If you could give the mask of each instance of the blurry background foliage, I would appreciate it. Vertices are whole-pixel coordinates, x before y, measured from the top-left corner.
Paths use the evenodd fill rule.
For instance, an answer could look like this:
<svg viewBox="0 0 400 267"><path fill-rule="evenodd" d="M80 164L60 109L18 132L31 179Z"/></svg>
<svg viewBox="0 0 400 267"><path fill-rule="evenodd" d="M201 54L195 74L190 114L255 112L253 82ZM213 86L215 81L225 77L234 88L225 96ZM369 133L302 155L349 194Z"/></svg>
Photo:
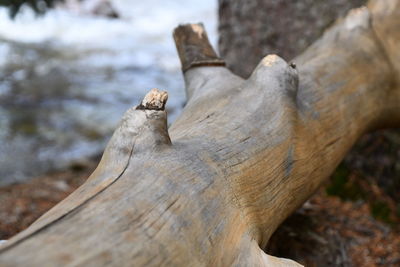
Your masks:
<svg viewBox="0 0 400 267"><path fill-rule="evenodd" d="M10 13L10 16L14 18L22 6L25 4L32 8L37 14L43 14L49 8L53 7L56 2L60 2L63 0L0 0L0 6L4 6L8 8Z"/></svg>

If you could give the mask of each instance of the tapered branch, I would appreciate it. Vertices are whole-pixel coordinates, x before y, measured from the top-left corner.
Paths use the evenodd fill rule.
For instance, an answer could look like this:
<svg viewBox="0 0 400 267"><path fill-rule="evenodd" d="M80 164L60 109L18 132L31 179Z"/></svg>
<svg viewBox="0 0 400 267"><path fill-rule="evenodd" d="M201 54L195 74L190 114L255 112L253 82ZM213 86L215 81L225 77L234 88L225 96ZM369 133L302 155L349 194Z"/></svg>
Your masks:
<svg viewBox="0 0 400 267"><path fill-rule="evenodd" d="M225 68L225 62L216 55L216 53L209 42L206 32L202 24L193 24L181 25L174 30L174 38L184 74L186 91L188 100L192 98L193 94L197 89L201 88L204 90L199 94L205 96L209 101L214 98L209 94L216 94L221 93L221 87L226 87L226 83L231 83L234 88L241 79L232 74L229 70Z"/></svg>
<svg viewBox="0 0 400 267"><path fill-rule="evenodd" d="M176 45L182 64L182 68L183 72L189 69L194 67L205 66L225 66L225 62L219 58L209 42L208 37L203 26L200 22L199 24L193 24L181 25L175 29L173 34Z"/></svg>
<svg viewBox="0 0 400 267"><path fill-rule="evenodd" d="M200 25L184 25L175 30L175 37L184 72L189 101L182 114L170 128L166 130L165 93L154 92L142 102L139 108L130 110L110 142L97 169L84 185L27 229L0 247L0 266L57 266L62 265L85 266L161 266L297 266L295 262L266 255L262 250L279 224L308 198L325 181L360 135L370 130L391 125L400 125L399 51L400 35L399 20L400 0L378 0L370 3L368 7L355 10L328 30L323 37L295 60L297 68L275 55L269 55L262 60L248 80L241 79L222 66L208 66L208 62L218 60Z"/></svg>

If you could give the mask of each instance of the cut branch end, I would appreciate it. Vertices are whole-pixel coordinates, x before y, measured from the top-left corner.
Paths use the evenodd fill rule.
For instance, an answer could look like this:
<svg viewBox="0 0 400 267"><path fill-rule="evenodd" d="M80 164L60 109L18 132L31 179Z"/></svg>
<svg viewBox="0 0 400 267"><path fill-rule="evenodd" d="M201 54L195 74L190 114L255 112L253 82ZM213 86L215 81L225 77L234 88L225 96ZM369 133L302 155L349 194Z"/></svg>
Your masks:
<svg viewBox="0 0 400 267"><path fill-rule="evenodd" d="M179 56L182 66L182 71L185 72L189 69L194 67L209 66L225 66L225 61L218 57L216 53L212 47L207 36L206 32L202 23L196 24L186 24L178 26L174 31L173 35Z"/></svg>

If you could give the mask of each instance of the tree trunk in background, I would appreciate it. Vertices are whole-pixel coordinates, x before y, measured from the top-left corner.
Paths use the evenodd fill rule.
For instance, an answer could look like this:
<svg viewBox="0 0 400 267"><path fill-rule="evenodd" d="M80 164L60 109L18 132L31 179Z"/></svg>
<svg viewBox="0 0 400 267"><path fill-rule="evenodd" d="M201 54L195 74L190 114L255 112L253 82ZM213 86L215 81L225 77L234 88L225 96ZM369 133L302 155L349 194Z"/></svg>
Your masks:
<svg viewBox="0 0 400 267"><path fill-rule="evenodd" d="M219 50L221 55L226 61L229 68L235 73L243 77L248 77L258 62L264 55L272 53L278 54L288 61L304 51L310 44L320 37L324 30L334 22L335 18L344 16L349 9L365 4L365 0L334 0L326 1L304 0L296 1L274 0L219 0ZM336 177L343 178L352 175L363 181L353 181L347 182L346 186L358 187L367 184L373 187L377 184L389 197L390 204L397 202L397 206L392 209L394 215L396 208L400 213L400 129L394 130L392 129L365 135L346 157ZM302 248L296 249L294 244L287 244L294 239L288 235L296 236L297 247L301 244L309 244L310 237L304 237L305 233L317 224L310 224L310 218L306 218L301 210L294 214L277 230L276 237L270 241L270 253L287 257L298 258L306 249ZM318 251L319 255L312 259L317 261L323 258L324 262L319 263L326 266L327 261L332 261L341 252L336 250L329 245L324 248L324 252ZM366 188L360 188L356 190L364 190L364 197L373 210L374 205L385 202L388 198L376 200L381 196L377 196L376 189ZM282 242L284 238L288 243Z"/></svg>
<svg viewBox="0 0 400 267"><path fill-rule="evenodd" d="M286 60L290 60L301 53L322 34L324 30L338 18L344 16L350 8L358 7L365 3L365 0L334 0L326 1L304 0L297 1L277 0L219 0L219 50L222 56L226 61L229 68L235 73L243 77L248 77L261 58L268 54L278 54Z"/></svg>

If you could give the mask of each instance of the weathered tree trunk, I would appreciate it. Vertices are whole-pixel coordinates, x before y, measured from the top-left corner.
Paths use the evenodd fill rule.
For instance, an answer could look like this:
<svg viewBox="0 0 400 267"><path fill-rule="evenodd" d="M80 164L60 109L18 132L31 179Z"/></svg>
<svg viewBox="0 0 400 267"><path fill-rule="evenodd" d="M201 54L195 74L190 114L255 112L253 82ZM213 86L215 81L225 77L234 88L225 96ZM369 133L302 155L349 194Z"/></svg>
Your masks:
<svg viewBox="0 0 400 267"><path fill-rule="evenodd" d="M348 150L361 134L372 129L400 124L400 90L399 85L400 63L400 0L375 0L368 7L355 10L334 26L296 60L297 68L274 55L265 57L246 81L229 71L211 48L201 24L179 26L174 33L183 68L189 100L182 114L170 128L166 127L165 94L156 90L152 91L139 106L128 111L109 143L98 167L85 184L28 228L0 247L0 266L58 266L62 265L85 266L230 266L285 266L298 265L292 261L266 255L262 250L271 235L281 222L306 200L332 172Z"/></svg>

